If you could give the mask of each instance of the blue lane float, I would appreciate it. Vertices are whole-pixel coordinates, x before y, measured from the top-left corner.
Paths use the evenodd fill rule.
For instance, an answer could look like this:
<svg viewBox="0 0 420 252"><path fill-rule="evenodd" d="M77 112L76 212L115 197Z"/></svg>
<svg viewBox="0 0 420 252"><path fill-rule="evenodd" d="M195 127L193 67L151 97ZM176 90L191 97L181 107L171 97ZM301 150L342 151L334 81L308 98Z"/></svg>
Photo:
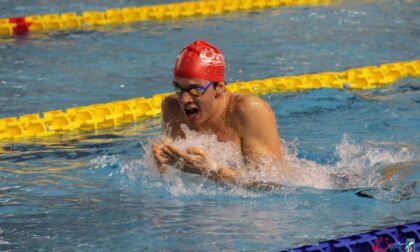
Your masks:
<svg viewBox="0 0 420 252"><path fill-rule="evenodd" d="M365 233L354 235L333 240L324 241L317 244L304 246L292 249L285 250L281 252L360 252L366 252L370 251L385 252L391 251L394 252L404 252L409 251L411 252L420 251L420 222L414 222L416 223L407 224L388 228L381 230L375 230Z"/></svg>

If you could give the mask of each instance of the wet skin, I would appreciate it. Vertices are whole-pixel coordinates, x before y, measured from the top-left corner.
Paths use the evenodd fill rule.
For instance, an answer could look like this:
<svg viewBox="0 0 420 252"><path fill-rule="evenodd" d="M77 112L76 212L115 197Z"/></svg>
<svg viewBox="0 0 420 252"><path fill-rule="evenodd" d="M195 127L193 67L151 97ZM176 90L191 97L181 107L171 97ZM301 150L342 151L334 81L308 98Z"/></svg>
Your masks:
<svg viewBox="0 0 420 252"><path fill-rule="evenodd" d="M256 163L263 158L269 158L276 162L280 162L276 169L280 169L283 174L290 174L290 169L283 159L274 113L269 105L258 97L247 95L227 92L223 81L212 85L200 96L195 96L186 91L169 96L162 103L162 127L166 136L170 139L185 138L181 125L187 125L190 130L194 130L198 132L215 134L219 141L230 142L240 150L244 159L245 163ZM205 175L212 179L232 183L236 183L241 171L240 169L236 170L229 167L223 167L209 157L205 149L197 148L189 148L185 150L178 149L167 140L163 144L153 144L153 154L161 172L165 171L167 165L181 164L180 168L186 172ZM209 84L209 80L177 78L173 79L182 89L187 90L194 87L203 87Z"/></svg>

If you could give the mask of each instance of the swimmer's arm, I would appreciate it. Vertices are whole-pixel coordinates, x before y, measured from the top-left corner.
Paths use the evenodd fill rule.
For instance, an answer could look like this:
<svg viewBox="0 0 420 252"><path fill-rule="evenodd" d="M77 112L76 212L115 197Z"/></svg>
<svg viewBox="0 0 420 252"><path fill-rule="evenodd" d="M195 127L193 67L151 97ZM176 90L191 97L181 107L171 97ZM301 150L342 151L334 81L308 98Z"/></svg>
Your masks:
<svg viewBox="0 0 420 252"><path fill-rule="evenodd" d="M249 96L238 102L236 117L235 120L241 140L241 150L245 162L257 164L262 158L269 158L282 164L278 167L285 173L290 175L291 171L283 156L281 148L279 135L278 135L276 119L271 107L264 101L258 97L253 96Z"/></svg>
<svg viewBox="0 0 420 252"><path fill-rule="evenodd" d="M240 171L227 167L221 167L223 166L217 168L217 170L212 172L209 174L209 178L213 179L214 181L218 181L231 184L235 184L238 182L239 172Z"/></svg>
<svg viewBox="0 0 420 252"><path fill-rule="evenodd" d="M214 175L214 176L210 178L216 181L225 183L230 184L238 184L246 188L250 189L269 190L278 189L282 187L282 185L280 184L270 182L266 182L255 180L254 180L247 178L243 181L241 181L241 177L246 177L246 175L242 174L242 170L235 170L228 167L220 167L218 171Z"/></svg>
<svg viewBox="0 0 420 252"><path fill-rule="evenodd" d="M203 175L215 181L230 184L238 184L250 188L255 188L269 190L280 187L280 185L276 184L250 180L247 177L246 181L242 181L247 175L242 173L247 171L243 169L235 169L225 166L218 165L214 160L210 160L205 150L198 148L189 148L185 151L179 149L167 143L161 145L159 150L162 154L162 161L161 165L175 165L175 167L179 168L183 171L189 173ZM182 163L181 167L176 165L177 162Z"/></svg>

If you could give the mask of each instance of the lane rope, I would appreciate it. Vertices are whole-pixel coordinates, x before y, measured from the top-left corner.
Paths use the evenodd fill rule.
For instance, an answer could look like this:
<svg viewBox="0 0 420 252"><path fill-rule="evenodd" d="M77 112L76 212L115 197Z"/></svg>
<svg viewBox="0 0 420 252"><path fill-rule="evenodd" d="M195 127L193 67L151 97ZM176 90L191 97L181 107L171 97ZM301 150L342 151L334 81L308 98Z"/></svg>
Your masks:
<svg viewBox="0 0 420 252"><path fill-rule="evenodd" d="M35 32L55 30L70 30L86 28L93 28L106 25L117 25L136 22L160 20L168 20L198 16L204 16L215 15L238 11L248 11L287 6L315 5L332 3L335 0L208 0L206 1L193 1L156 5L135 7L115 8L109 9L105 11L86 11L79 15L75 12L71 12L59 14L55 13L42 15L16 17L0 19L0 35L14 35L25 34L29 32Z"/></svg>
<svg viewBox="0 0 420 252"><path fill-rule="evenodd" d="M332 240L324 241L317 244L309 245L282 251L283 252L298 252L321 251L346 251L350 252L367 251L415 251L420 249L420 222L415 222L379 230L374 230L370 232L353 235Z"/></svg>
<svg viewBox="0 0 420 252"><path fill-rule="evenodd" d="M173 93L164 93L155 95L149 98L142 97L126 100L86 106L68 108L64 110L57 110L0 119L0 140L8 140L37 137L38 138L81 130L94 130L102 128L108 128L137 121L159 115L163 98ZM277 77L246 82L239 82L228 84L227 89L231 92L238 92L257 95L263 95L271 93L290 92L321 88L331 88L353 90L362 90L379 88L390 84L402 78L420 76L420 60L390 63L375 66L370 66L350 69L343 72L326 72L293 76Z"/></svg>

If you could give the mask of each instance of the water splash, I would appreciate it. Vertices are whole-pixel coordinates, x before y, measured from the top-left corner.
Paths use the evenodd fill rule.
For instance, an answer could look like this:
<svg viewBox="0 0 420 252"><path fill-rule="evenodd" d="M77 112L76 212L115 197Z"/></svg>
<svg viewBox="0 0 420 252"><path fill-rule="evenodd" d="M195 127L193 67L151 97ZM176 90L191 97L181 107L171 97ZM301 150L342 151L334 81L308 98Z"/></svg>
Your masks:
<svg viewBox="0 0 420 252"><path fill-rule="evenodd" d="M286 156L287 159L294 170L294 176L290 177L294 185L313 187L321 189L340 189L363 188L377 187L385 183L384 170L389 169L395 165L416 160L416 155L407 148L396 148L391 146L378 143L369 143L360 144L352 143L347 135L344 135L343 139L336 147L336 152L339 161L334 164L330 164L322 165L310 160L303 158L298 158L296 149L297 147L292 143L288 145Z"/></svg>
<svg viewBox="0 0 420 252"><path fill-rule="evenodd" d="M393 145L373 142L360 144L352 143L348 135L344 135L343 140L335 147L338 160L335 164L319 164L314 161L298 157L296 143L282 143L285 147L285 158L293 171L292 176L285 177L278 163L261 160L260 169L247 172L241 179L244 183L255 180L272 185L287 185L279 192L284 193L291 192L286 188L306 187L318 189L334 189L343 190L361 188L385 188L394 182L399 181L404 174L396 168L391 177L386 173L387 169L394 168L403 163L412 162L419 159L420 155L409 148ZM163 188L172 195L180 196L191 195L204 195L233 194L237 196L257 197L267 192L250 190L239 186L222 186L204 177L185 173L173 167L162 175L159 172L151 151L151 143L163 141L159 139L154 139L143 147L145 154L142 159L128 162L121 167L121 173L126 174L132 182L141 184L142 188ZM185 139L174 140L173 144L182 150L191 147L198 147L207 150L210 158L221 164L238 169L246 169L240 151L231 144L218 141L216 136L211 134L201 134L184 128L186 135Z"/></svg>
<svg viewBox="0 0 420 252"><path fill-rule="evenodd" d="M163 189L167 192L174 196L205 195L203 196L220 195L232 195L246 197L259 197L260 193L250 191L245 188L238 186L225 186L212 181L207 178L202 176L185 173L174 167L169 167L164 174L160 174L152 153L151 145L154 143L162 143L163 138L152 138L146 145L142 145L145 155L140 159L127 162L121 166L121 173L127 175L129 181L142 190L146 190L150 191L158 189L159 190ZM216 135L210 134L200 134L194 131L185 128L186 138L173 141L172 144L181 149L185 149L189 147L196 147L205 149L211 159L216 160L218 164L238 169L244 166L240 150L236 149L231 143L225 142L219 142Z"/></svg>
<svg viewBox="0 0 420 252"><path fill-rule="evenodd" d="M114 166L118 164L120 160L120 155L101 155L103 156L99 156L91 160L90 161L91 169L99 169L101 168Z"/></svg>
<svg viewBox="0 0 420 252"><path fill-rule="evenodd" d="M377 187L382 185L387 182L391 178L386 178L386 173L390 168L402 163L413 161L417 159L416 154L405 147L401 148L386 144L376 143L366 143L362 145L351 143L347 135L345 135L341 143L336 147L336 151L340 159L330 174L338 179L334 181L336 186L345 188L366 187Z"/></svg>

